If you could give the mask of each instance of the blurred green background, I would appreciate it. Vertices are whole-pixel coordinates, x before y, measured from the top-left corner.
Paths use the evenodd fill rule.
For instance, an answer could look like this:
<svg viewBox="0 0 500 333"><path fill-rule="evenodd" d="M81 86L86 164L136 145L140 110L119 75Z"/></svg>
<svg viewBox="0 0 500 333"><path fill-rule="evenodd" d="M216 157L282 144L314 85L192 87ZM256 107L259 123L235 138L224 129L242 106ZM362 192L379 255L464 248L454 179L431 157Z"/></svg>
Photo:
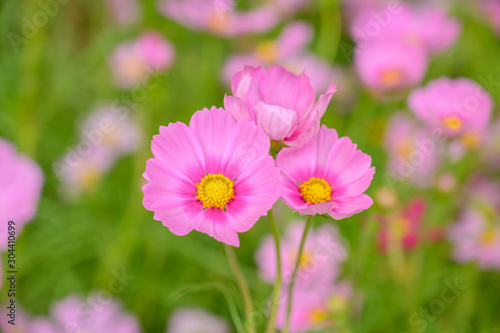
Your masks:
<svg viewBox="0 0 500 333"><path fill-rule="evenodd" d="M188 122L194 111L214 105L221 106L224 94L231 91L220 83L220 70L228 55L248 44L277 35L284 23L269 33L234 39L223 39L201 32L191 31L161 16L152 1L143 2L143 18L140 27L118 29L110 20L108 10L101 0L70 0L30 38L15 47L6 36L12 32L20 35L24 20L41 9L38 1L2 0L0 4L0 78L0 136L14 142L22 152L34 158L45 171L46 181L36 218L26 226L17 243L19 303L25 312L35 315L47 314L52 303L74 293L87 294L93 290L107 290L115 272L124 272L134 277L116 296L127 310L136 314L146 332L164 332L166 319L176 307L199 306L230 319L225 296L239 297L222 245L206 235L194 232L184 237L174 236L142 206L142 177L147 159L151 157L149 141L161 125L179 121ZM458 265L450 259L451 246L445 241L434 244L423 244L396 263L376 249L377 215L382 209L375 204L371 209L346 220L335 222L317 217L314 224L336 223L349 245L349 256L341 273L363 296L362 312L350 319L349 326L353 332L400 332L416 330L408 321L411 315L440 295L447 282L457 278L468 288L438 316L428 322L427 332L500 332L500 276L498 272L481 272L474 264ZM53 170L53 163L78 141L77 123L100 102L130 101L133 105L132 114L144 131L145 140L137 153L122 158L102 180L96 190L82 195L73 201L64 200L58 192L60 183ZM456 2L452 14L464 24L462 34L455 46L432 61L425 81L442 76L465 76L482 83L481 79L500 81L500 40L478 14L473 2ZM168 72L153 77L160 84L139 97L132 92L121 92L114 87L107 60L117 43L136 37L145 28L154 28L175 45L177 56L175 64ZM339 112L335 96L323 120L324 124L337 129L340 135L349 136L364 151L372 156L377 172L368 194L373 196L378 188L388 183L385 170L386 154L381 144L388 117L397 110L406 108L405 101L380 103L359 85L353 85L354 101L348 112ZM339 1L319 0L312 9L301 12L298 17L312 23L315 28L314 52L334 64L351 66L340 46L353 45L342 23ZM397 183L395 188L402 203L417 194L423 195L428 203L424 224L428 226L447 226L456 218L460 200L455 193L443 194L433 190L418 190L406 183ZM266 219L262 218L252 230L240 236L242 246L236 251L258 304L267 299L272 287L258 279L253 254L263 236L270 233ZM471 156L450 168L461 179L482 166ZM283 213L276 217L283 231L291 215L287 208L282 208ZM498 106L500 101L500 86L486 87Z"/></svg>

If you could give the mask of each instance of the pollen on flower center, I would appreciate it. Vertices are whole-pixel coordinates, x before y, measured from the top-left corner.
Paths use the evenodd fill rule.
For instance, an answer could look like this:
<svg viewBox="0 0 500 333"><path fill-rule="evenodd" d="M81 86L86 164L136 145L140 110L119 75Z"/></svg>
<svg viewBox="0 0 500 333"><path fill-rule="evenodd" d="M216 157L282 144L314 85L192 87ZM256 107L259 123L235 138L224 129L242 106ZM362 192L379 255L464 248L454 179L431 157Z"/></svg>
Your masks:
<svg viewBox="0 0 500 333"><path fill-rule="evenodd" d="M278 49L276 43L272 41L264 41L257 45L256 49L255 50L255 55L267 63L271 63L275 62L278 57Z"/></svg>
<svg viewBox="0 0 500 333"><path fill-rule="evenodd" d="M307 181L300 185L300 191L303 199L309 203L314 204L331 201L331 195L332 189L329 184L325 180L320 178L312 177Z"/></svg>
<svg viewBox="0 0 500 333"><path fill-rule="evenodd" d="M455 115L450 115L445 117L444 117L442 121L444 127L452 131L456 132L460 130L462 128L463 122L461 118Z"/></svg>
<svg viewBox="0 0 500 333"><path fill-rule="evenodd" d="M404 77L404 72L399 69L386 69L380 73L380 80L382 84L388 87L393 87L399 84L400 84Z"/></svg>
<svg viewBox="0 0 500 333"><path fill-rule="evenodd" d="M481 243L485 245L486 246L490 246L496 243L498 237L495 229L488 229L482 233L481 238Z"/></svg>
<svg viewBox="0 0 500 333"><path fill-rule="evenodd" d="M200 182L196 184L197 190L197 198L203 203L204 209L212 207L216 208L225 209L228 202L234 197L233 182L222 174L209 174L202 178Z"/></svg>

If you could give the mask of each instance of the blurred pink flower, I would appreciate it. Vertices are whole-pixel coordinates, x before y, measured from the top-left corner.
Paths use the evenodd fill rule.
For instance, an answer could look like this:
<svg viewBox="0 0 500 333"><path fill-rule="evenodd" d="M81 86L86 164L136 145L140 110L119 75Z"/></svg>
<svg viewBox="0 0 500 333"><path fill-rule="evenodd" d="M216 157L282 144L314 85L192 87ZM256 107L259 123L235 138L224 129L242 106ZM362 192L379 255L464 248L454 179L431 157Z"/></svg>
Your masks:
<svg viewBox="0 0 500 333"><path fill-rule="evenodd" d="M422 220L426 206L425 200L422 198L415 198L408 203L403 209L395 214L381 217L380 220L382 227L377 236L379 249L383 252L389 251L391 239L392 241L400 243L404 250L411 250L415 248L419 242L422 225Z"/></svg>
<svg viewBox="0 0 500 333"><path fill-rule="evenodd" d="M337 228L331 225L324 225L310 232L306 241L305 246L300 261L299 269L295 283L295 287L304 288L309 288L323 282L331 284L340 272L340 264L346 259L347 253ZM286 286L290 281L297 258L297 251L304 229L305 224L303 220L299 220L288 224L286 234L281 243L281 257L283 282ZM274 240L271 236L267 236L262 242L256 253L255 260L259 269L260 276L269 283L273 283L276 276L276 250Z"/></svg>
<svg viewBox="0 0 500 333"><path fill-rule="evenodd" d="M115 332L116 333L138 333L142 332L139 323L136 318L124 312L119 304L115 301L108 298L103 299L98 293L90 295L86 300L76 296L70 296L53 305L50 318L37 318L31 321L27 332L46 333L74 332L103 333Z"/></svg>
<svg viewBox="0 0 500 333"><path fill-rule="evenodd" d="M174 20L178 23L194 30L204 30L223 37L232 37L244 34L263 32L273 28L278 22L278 16L272 9L266 6L244 12L236 10L236 6L233 0L161 0L159 3L159 9L161 13Z"/></svg>
<svg viewBox="0 0 500 333"><path fill-rule="evenodd" d="M473 136L485 130L489 123L492 112L493 104L491 97L484 89L475 82L464 78L452 79L444 77L432 81L422 88L415 89L409 97L408 103L414 114L426 125L431 129L437 129L448 137Z"/></svg>
<svg viewBox="0 0 500 333"><path fill-rule="evenodd" d="M213 333L230 333L230 327L226 321L202 309L191 308L177 309L172 315L168 323L168 327L165 333L192 333L196 332Z"/></svg>
<svg viewBox="0 0 500 333"><path fill-rule="evenodd" d="M427 70L428 62L426 52L420 47L406 44L396 40L387 38L388 39L378 40L365 47L357 47L355 54L355 66L362 81L365 85L377 92L386 93L408 89L419 84L422 80Z"/></svg>
<svg viewBox="0 0 500 333"><path fill-rule="evenodd" d="M14 221L17 235L21 232L23 226L34 218L36 213L44 182L44 175L42 170L36 162L25 156L18 153L16 147L7 140L0 138L0 252L6 250L8 241L8 221Z"/></svg>
<svg viewBox="0 0 500 333"><path fill-rule="evenodd" d="M337 323L337 319L348 315L353 294L352 288L350 284L346 282L338 282L334 284L318 284L314 290L309 290L305 291L298 288L294 289L292 308L290 320L290 333L304 333L313 330L319 330L328 328L333 329ZM276 322L276 328L283 329L285 322L288 296L285 291L281 303L280 301ZM329 329L324 332L334 332Z"/></svg>
<svg viewBox="0 0 500 333"><path fill-rule="evenodd" d="M234 96L225 96L224 103L226 108L237 120L242 119L250 120L261 126L266 134L274 141L283 141L286 145L297 147L306 143L319 131L320 121L327 108L332 96L336 91L334 84L330 85L328 91L315 102L315 89L310 80L304 73L298 76L279 66L272 66L265 70L260 67L256 68L248 67L234 76L231 87Z"/></svg>
<svg viewBox="0 0 500 333"><path fill-rule="evenodd" d="M447 16L443 10L437 7L427 5L413 6L406 4L394 2L390 2L377 9L368 7L368 9L359 14L351 26L351 35L361 48L367 47L372 43L377 43L381 40L389 40L406 44L420 48L429 53L437 53L445 51L457 40L461 27L460 23L456 20Z"/></svg>
<svg viewBox="0 0 500 333"><path fill-rule="evenodd" d="M176 235L187 235L192 229L205 233L219 241L235 246L239 246L238 232L247 232L261 216L265 215L279 198L281 193L281 184L279 172L269 154L270 144L269 140L260 127L246 120L236 121L229 112L213 107L195 113L191 119L189 126L179 122L160 127L160 134L153 137L152 150L154 157L148 160L144 178L149 182L143 187L144 195L143 205L147 209L155 212L154 219L159 220Z"/></svg>
<svg viewBox="0 0 500 333"><path fill-rule="evenodd" d="M122 43L115 48L109 60L116 84L121 88L128 89L142 83L149 75L167 70L172 66L175 56L175 51L172 45L157 32L153 31L147 31L140 35L135 41Z"/></svg>
<svg viewBox="0 0 500 333"><path fill-rule="evenodd" d="M140 3L136 0L105 0L106 3L111 13L112 17L117 24L121 26L126 26L131 25L139 21L140 17L142 13L142 9Z"/></svg>
<svg viewBox="0 0 500 333"><path fill-rule="evenodd" d="M454 259L459 262L476 261L481 268L486 269L495 269L500 270L500 226L498 218L500 214L499 211L495 211L490 215L479 208L468 207L463 211L458 221L451 226L448 233L448 237L454 246L453 255Z"/></svg>
<svg viewBox="0 0 500 333"><path fill-rule="evenodd" d="M500 2L496 0L482 0L478 3L483 13L486 18L490 23L498 35L500 36Z"/></svg>
<svg viewBox="0 0 500 333"><path fill-rule="evenodd" d="M142 140L142 132L130 113L127 109L118 107L105 105L98 108L85 120L80 129L80 140L89 142L94 146L101 146L109 152L110 158L119 155L131 153L137 150Z"/></svg>
<svg viewBox="0 0 500 333"><path fill-rule="evenodd" d="M64 155L53 165L57 176L62 181L61 188L62 194L65 199L71 199L83 192L95 190L104 174L111 169L115 161L114 155L110 155L110 151L102 146L89 146L89 150L84 152L80 151L76 148L72 148L68 153Z"/></svg>
<svg viewBox="0 0 500 333"><path fill-rule="evenodd" d="M337 220L347 218L368 208L374 203L368 195L363 193L369 186L375 172L375 168L371 166L371 157L359 150L348 137L339 138L336 131L323 126L317 135L305 145L299 148L285 148L277 155L276 162L283 175L283 189L282 200L292 209L298 211L300 215L328 214L332 218Z"/></svg>
<svg viewBox="0 0 500 333"><path fill-rule="evenodd" d="M279 36L274 40L267 40L262 42L256 46L252 53L244 54L236 54L229 57L223 69L222 74L224 82L229 84L234 75L248 66L257 67L278 64L282 66L286 69L297 74L305 73L310 79L317 91L327 90L329 86L339 75L338 71L328 63L307 51L307 46L311 41L313 37L312 27L304 22L299 21L290 23L284 28Z"/></svg>
<svg viewBox="0 0 500 333"><path fill-rule="evenodd" d="M419 187L426 187L431 185L436 171L440 163L439 157L443 150L439 141L434 140L430 131L420 126L412 119L403 113L396 113L392 117L388 125L387 131L385 135L384 144L389 156L388 169L396 178L407 180Z"/></svg>

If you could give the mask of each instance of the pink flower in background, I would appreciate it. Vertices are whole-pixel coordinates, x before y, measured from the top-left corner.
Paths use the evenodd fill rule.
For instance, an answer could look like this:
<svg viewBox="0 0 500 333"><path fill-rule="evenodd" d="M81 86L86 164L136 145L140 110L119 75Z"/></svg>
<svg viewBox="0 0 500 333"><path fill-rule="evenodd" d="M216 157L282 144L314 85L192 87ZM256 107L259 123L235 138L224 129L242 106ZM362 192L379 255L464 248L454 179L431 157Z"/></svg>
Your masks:
<svg viewBox="0 0 500 333"><path fill-rule="evenodd" d="M70 332L101 333L107 333L111 332L120 333L138 333L142 332L139 323L136 318L124 312L119 304L115 301L108 298L104 299L97 294L92 294L86 300L76 296L70 296L60 301L52 307L51 318L38 318L30 321L28 332L39 333L51 333Z"/></svg>
<svg viewBox="0 0 500 333"><path fill-rule="evenodd" d="M298 75L287 71L279 66L272 66L267 69L247 67L234 76L231 87L234 96L226 96L224 102L225 108L237 119L245 119L250 120L261 126L266 134L274 141L282 141L287 145L297 147L306 143L319 131L320 121L327 108L333 94L336 90L334 84L330 85L328 91L315 102L315 89L308 77L304 74Z"/></svg>
<svg viewBox="0 0 500 333"><path fill-rule="evenodd" d="M191 119L189 127L182 123L175 123L160 127L160 134L153 137L152 150L154 157L148 160L144 178L149 182L143 187L144 195L143 205L147 209L155 212L154 218L160 221L176 235L186 235L194 229L207 234L219 241L235 246L239 246L238 232L247 232L256 223L259 218L267 213L281 195L281 182L279 172L269 154L270 142L260 127L246 120L236 121L229 112L213 107L195 113Z"/></svg>
<svg viewBox="0 0 500 333"><path fill-rule="evenodd" d="M381 41L388 40L405 44L420 48L429 53L437 53L442 52L449 48L457 39L461 28L460 23L456 20L447 16L443 10L437 7L427 5L423 5L418 7L400 3L388 3L376 9L372 8L364 11L359 15L350 27L351 34L360 48L369 47L371 43L376 44Z"/></svg>
<svg viewBox="0 0 500 333"><path fill-rule="evenodd" d="M481 0L480 2L479 0L479 5L483 13L486 18L490 23L495 30L498 35L500 35L500 2L496 0Z"/></svg>
<svg viewBox="0 0 500 333"><path fill-rule="evenodd" d="M172 314L167 327L166 333L192 333L196 332L211 333L230 333L231 331L228 323L224 320L202 309L190 308L186 308L182 309L178 309Z"/></svg>
<svg viewBox="0 0 500 333"><path fill-rule="evenodd" d="M128 109L112 106L103 106L98 108L87 117L80 126L80 141L53 165L58 178L62 181L62 190L66 198L71 198L83 192L96 189L103 175L112 168L118 158L125 154L129 154L137 150L142 142L142 132L130 113Z"/></svg>
<svg viewBox="0 0 500 333"><path fill-rule="evenodd" d="M391 240L400 243L404 250L413 250L418 244L422 227L422 219L425 212L426 204L423 198L415 198L409 202L405 208L393 215L385 216L381 218L382 227L377 236L379 249L383 252L389 251Z"/></svg>
<svg viewBox="0 0 500 333"><path fill-rule="evenodd" d="M313 35L312 27L307 23L298 21L290 23L284 28L279 36L274 40L267 40L262 42L256 46L252 53L244 54L236 54L229 57L223 69L222 74L224 82L229 84L235 74L242 70L247 66L257 67L278 64L282 66L286 69L297 74L305 73L310 79L317 91L326 90L335 79L339 77L338 70L325 61L317 57L313 54L307 51L307 46L312 41Z"/></svg>
<svg viewBox="0 0 500 333"><path fill-rule="evenodd" d="M365 47L358 47L355 53L355 67L363 83L370 88L378 92L384 93L404 90L417 85L421 82L428 68L428 61L426 53L422 48L407 44L391 39L385 39L370 44Z"/></svg>
<svg viewBox="0 0 500 333"><path fill-rule="evenodd" d="M34 218L36 213L39 200L44 182L44 175L42 170L36 162L25 156L18 153L16 147L7 140L0 138L0 243L0 251L4 251L7 247L8 239L8 221L14 221L17 235L21 232L23 226Z"/></svg>
<svg viewBox="0 0 500 333"><path fill-rule="evenodd" d="M410 181L418 187L425 187L430 186L439 165L440 161L439 157L443 150L437 141L433 139L430 131L420 126L412 119L403 113L396 113L392 117L388 125L387 131L385 135L384 144L389 156L388 169L396 178L404 179Z"/></svg>
<svg viewBox="0 0 500 333"><path fill-rule="evenodd" d="M42 330L34 323L26 316L24 312L19 309L16 303L15 325L8 324L9 317L6 316L0 320L0 331L4 333L52 333L52 331ZM3 282L3 277L1 282L0 287L2 286ZM0 271L0 278L2 274Z"/></svg>
<svg viewBox="0 0 500 333"><path fill-rule="evenodd" d="M500 270L500 226L498 218L500 214L499 211L493 211L489 213L478 208L467 208L462 213L458 221L451 225L447 236L454 245L453 256L456 261L461 262L476 261L481 268L486 269L495 269Z"/></svg>
<svg viewBox="0 0 500 333"><path fill-rule="evenodd" d="M140 3L136 0L104 0L109 8L112 17L117 24L121 26L126 26L131 25L139 21L142 13L142 9Z"/></svg>
<svg viewBox="0 0 500 333"><path fill-rule="evenodd" d="M299 271L295 283L295 287L308 288L324 282L332 282L339 275L340 269L340 264L346 259L347 255L346 250L341 240L341 236L336 228L331 225L324 225L316 229L311 231L306 240L305 246L300 261ZM300 220L287 225L287 232L281 243L281 257L283 282L285 285L289 284L297 258L297 249L303 233L305 224L303 220ZM276 251L274 240L271 236L267 236L262 242L255 256L255 260L259 269L260 276L266 281L270 283L274 282L276 275Z"/></svg>
<svg viewBox="0 0 500 333"><path fill-rule="evenodd" d="M290 333L304 333L313 330L318 330L335 327L337 320L348 315L353 295L352 286L346 282L338 282L334 284L318 284L314 290L310 290L304 291L298 288L294 289L292 309L290 320ZM276 328L283 329L285 323L288 294L284 292L284 296L280 302L276 322ZM328 330L324 332L332 332Z"/></svg>
<svg viewBox="0 0 500 333"><path fill-rule="evenodd" d="M283 175L283 190L282 199L291 209L298 211L300 215L328 214L332 218L337 220L347 218L368 208L374 203L368 195L363 193L369 186L375 172L375 168L371 166L371 157L359 150L348 137L339 138L337 132L333 129L329 129L323 126L317 135L305 145L299 148L285 148L277 155L276 162Z"/></svg>
<svg viewBox="0 0 500 333"><path fill-rule="evenodd" d="M149 75L167 70L172 66L175 56L175 51L172 45L157 32L153 31L149 31L142 33L135 41L123 43L116 47L110 58L110 64L114 77L116 83L120 88L127 89L131 88L143 82Z"/></svg>
<svg viewBox="0 0 500 333"><path fill-rule="evenodd" d="M492 112L493 103L489 93L471 79L459 78L454 80L449 78L443 77L432 81L424 87L416 89L409 97L408 104L415 115L427 126L431 129L439 129L445 135L449 137L456 137L466 135L472 136L482 132L486 129L489 123Z"/></svg>
<svg viewBox="0 0 500 333"><path fill-rule="evenodd" d="M468 183L468 190L465 200L465 208L461 213L458 221L451 225L448 231L448 237L454 246L453 256L458 262L476 261L482 269L495 269L500 270L500 221L498 217L500 216L500 183L484 176L476 176Z"/></svg>
<svg viewBox="0 0 500 333"><path fill-rule="evenodd" d="M278 22L278 15L270 8L264 6L259 8L243 12L236 10L236 6L233 0L161 0L159 3L160 12L182 25L194 30L208 31L216 35L224 37L232 37L244 34L263 32L273 28Z"/></svg>
<svg viewBox="0 0 500 333"><path fill-rule="evenodd" d="M134 152L139 148L142 140L142 131L132 117L128 109L111 106L102 106L93 111L84 121L80 128L80 140L89 142L95 146L102 146L102 148L108 150L110 156L117 156Z"/></svg>
<svg viewBox="0 0 500 333"><path fill-rule="evenodd" d="M110 170L115 162L114 155L110 155L110 151L101 146L91 147L87 154L80 154L78 150L74 148L60 158L54 165L55 173L61 181L61 190L65 199L70 199L86 191L92 191L96 189L104 174Z"/></svg>

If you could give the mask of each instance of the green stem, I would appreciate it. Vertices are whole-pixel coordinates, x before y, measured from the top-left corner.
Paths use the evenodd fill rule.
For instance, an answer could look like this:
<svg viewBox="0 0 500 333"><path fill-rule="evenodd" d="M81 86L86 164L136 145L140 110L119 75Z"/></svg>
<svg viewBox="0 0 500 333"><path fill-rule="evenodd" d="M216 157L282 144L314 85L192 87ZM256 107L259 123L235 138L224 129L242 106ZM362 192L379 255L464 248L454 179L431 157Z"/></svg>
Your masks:
<svg viewBox="0 0 500 333"><path fill-rule="evenodd" d="M253 311L253 303L249 288L240 267L233 247L226 244L224 244L224 248L232 271L236 279L237 284L241 293L243 299L246 318L246 325L248 325L248 333L254 333L255 331L253 323L250 323L251 318Z"/></svg>
<svg viewBox="0 0 500 333"><path fill-rule="evenodd" d="M288 298L286 318L285 329L284 327L283 333L289 333L290 320L292 305L293 290L296 276L300 263L300 261L307 236L312 225L312 220L313 216L311 214L307 220L302 237L294 269L290 283L288 287Z"/></svg>
<svg viewBox="0 0 500 333"><path fill-rule="evenodd" d="M276 246L276 273L276 278L273 291L272 300L269 318L266 328L266 333L275 333L275 323L279 302L281 290L282 282L281 260L280 251L280 236L279 231L276 225L274 219L273 212L271 209L268 214L269 221L270 227L274 237Z"/></svg>

